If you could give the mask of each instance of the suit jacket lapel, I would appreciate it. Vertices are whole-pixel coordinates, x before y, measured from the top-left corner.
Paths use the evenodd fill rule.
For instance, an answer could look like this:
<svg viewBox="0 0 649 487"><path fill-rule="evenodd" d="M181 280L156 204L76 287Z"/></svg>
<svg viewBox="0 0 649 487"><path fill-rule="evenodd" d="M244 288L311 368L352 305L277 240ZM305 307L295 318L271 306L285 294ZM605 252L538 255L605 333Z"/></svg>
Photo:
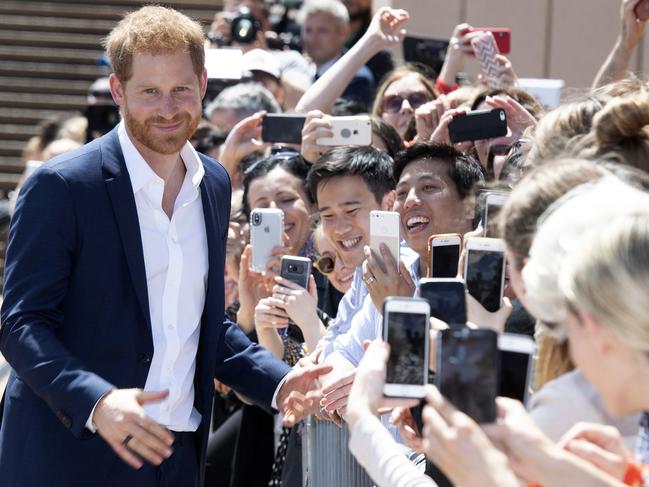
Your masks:
<svg viewBox="0 0 649 487"><path fill-rule="evenodd" d="M131 277L144 319L146 323L149 336L151 336L151 326L149 304L141 235L136 206L132 187L119 142L116 128L105 137L101 145L103 170L106 186L112 205Z"/></svg>
<svg viewBox="0 0 649 487"><path fill-rule="evenodd" d="M209 305L211 301L209 293L213 286L210 286L211 281L214 277L212 271L215 267L216 251L219 247L219 243L215 239L217 234L216 230L218 217L215 213L212 199L214 195L212 190L205 176L200 185L202 203L204 216L207 241L208 263L208 274L206 294L206 299L205 312L207 312Z"/></svg>

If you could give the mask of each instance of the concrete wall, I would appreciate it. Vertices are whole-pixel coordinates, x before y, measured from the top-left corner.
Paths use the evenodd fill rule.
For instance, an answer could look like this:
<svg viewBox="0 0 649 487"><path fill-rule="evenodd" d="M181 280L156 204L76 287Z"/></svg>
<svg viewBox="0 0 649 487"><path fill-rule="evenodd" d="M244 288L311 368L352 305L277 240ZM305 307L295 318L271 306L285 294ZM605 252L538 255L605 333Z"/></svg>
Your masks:
<svg viewBox="0 0 649 487"><path fill-rule="evenodd" d="M613 45L620 28L619 12L620 0L374 0L375 7L386 5L407 9L412 16L407 29L414 35L438 38L448 38L456 24L465 20L475 27L509 27L512 31L512 50L509 56L519 77L564 78L567 87L582 88L589 86L596 72L603 62ZM632 63L632 69L641 74L645 67L649 70L649 33L640 46ZM477 74L477 63L467 63L467 72Z"/></svg>

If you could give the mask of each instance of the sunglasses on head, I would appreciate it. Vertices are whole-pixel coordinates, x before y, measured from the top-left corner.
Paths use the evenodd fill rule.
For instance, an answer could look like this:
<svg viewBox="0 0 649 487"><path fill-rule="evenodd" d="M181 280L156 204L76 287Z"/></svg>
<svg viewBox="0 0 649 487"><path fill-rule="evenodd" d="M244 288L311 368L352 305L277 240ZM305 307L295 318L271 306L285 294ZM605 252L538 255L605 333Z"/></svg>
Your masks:
<svg viewBox="0 0 649 487"><path fill-rule="evenodd" d="M427 102L430 101L430 96L425 93L418 92L414 93L411 93L405 96L399 95L393 95L385 96L383 100L383 111L389 113L396 113L400 111L404 100L408 100L409 105L414 109L415 109Z"/></svg>
<svg viewBox="0 0 649 487"><path fill-rule="evenodd" d="M319 272L326 275L332 273L335 267L335 256L327 254L320 256L314 260L313 265Z"/></svg>

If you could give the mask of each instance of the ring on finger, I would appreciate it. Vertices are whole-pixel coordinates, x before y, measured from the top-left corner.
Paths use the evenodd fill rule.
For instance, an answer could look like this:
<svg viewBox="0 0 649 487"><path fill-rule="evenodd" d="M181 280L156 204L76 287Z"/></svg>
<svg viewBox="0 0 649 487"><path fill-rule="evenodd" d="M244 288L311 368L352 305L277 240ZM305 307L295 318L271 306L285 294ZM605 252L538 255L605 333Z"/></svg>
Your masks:
<svg viewBox="0 0 649 487"><path fill-rule="evenodd" d="M133 436L130 434L128 434L124 439L122 442L122 445L126 447L128 447L128 443L133 439Z"/></svg>
<svg viewBox="0 0 649 487"><path fill-rule="evenodd" d="M370 276L365 279L366 286L371 284L376 280L375 277L370 275Z"/></svg>

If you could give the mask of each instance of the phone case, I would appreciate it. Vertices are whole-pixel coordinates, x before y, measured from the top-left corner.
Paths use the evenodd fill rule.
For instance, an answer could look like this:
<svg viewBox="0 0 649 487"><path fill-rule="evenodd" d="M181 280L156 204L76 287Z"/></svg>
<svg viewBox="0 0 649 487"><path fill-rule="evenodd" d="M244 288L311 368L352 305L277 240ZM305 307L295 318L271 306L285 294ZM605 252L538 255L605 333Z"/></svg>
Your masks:
<svg viewBox="0 0 649 487"><path fill-rule="evenodd" d="M366 116L350 116L348 117L332 117L330 120L332 124L333 137L322 137L316 140L317 144L327 146L350 145L357 145L364 146L371 145L372 139L372 131L370 118Z"/></svg>
<svg viewBox="0 0 649 487"><path fill-rule="evenodd" d="M511 47L511 29L504 27L475 27L468 32L472 32L481 31L479 32L487 31L491 32L494 37L498 50L502 54L506 54L510 53Z"/></svg>
<svg viewBox="0 0 649 487"><path fill-rule="evenodd" d="M266 271L266 264L270 256L270 252L274 247L282 245L283 232L283 211L278 209L255 209L251 211L250 224L250 237L252 248L252 260L251 267L253 271L262 272Z"/></svg>
<svg viewBox="0 0 649 487"><path fill-rule="evenodd" d="M398 264L400 253L400 231L399 233L400 219L399 214L395 212L381 211L374 210L370 212L370 247L376 255L381 256L380 247L380 243L385 243L390 251L394 259Z"/></svg>
<svg viewBox="0 0 649 487"><path fill-rule="evenodd" d="M505 88L507 85L502 82L500 78L500 72L498 68L498 64L495 57L499 52L493 34L488 31L483 31L481 35L477 36L471 40L472 47L481 66L482 71L486 78L489 88Z"/></svg>
<svg viewBox="0 0 649 487"><path fill-rule="evenodd" d="M477 110L467 113L463 113L453 116L453 120L448 124L448 131L451 142L455 143L487 139L503 136L507 134L507 121L506 112L500 108Z"/></svg>
<svg viewBox="0 0 649 487"><path fill-rule="evenodd" d="M281 269L280 276L308 290L308 285L311 268L311 260L305 257L287 256L283 256L281 260Z"/></svg>

